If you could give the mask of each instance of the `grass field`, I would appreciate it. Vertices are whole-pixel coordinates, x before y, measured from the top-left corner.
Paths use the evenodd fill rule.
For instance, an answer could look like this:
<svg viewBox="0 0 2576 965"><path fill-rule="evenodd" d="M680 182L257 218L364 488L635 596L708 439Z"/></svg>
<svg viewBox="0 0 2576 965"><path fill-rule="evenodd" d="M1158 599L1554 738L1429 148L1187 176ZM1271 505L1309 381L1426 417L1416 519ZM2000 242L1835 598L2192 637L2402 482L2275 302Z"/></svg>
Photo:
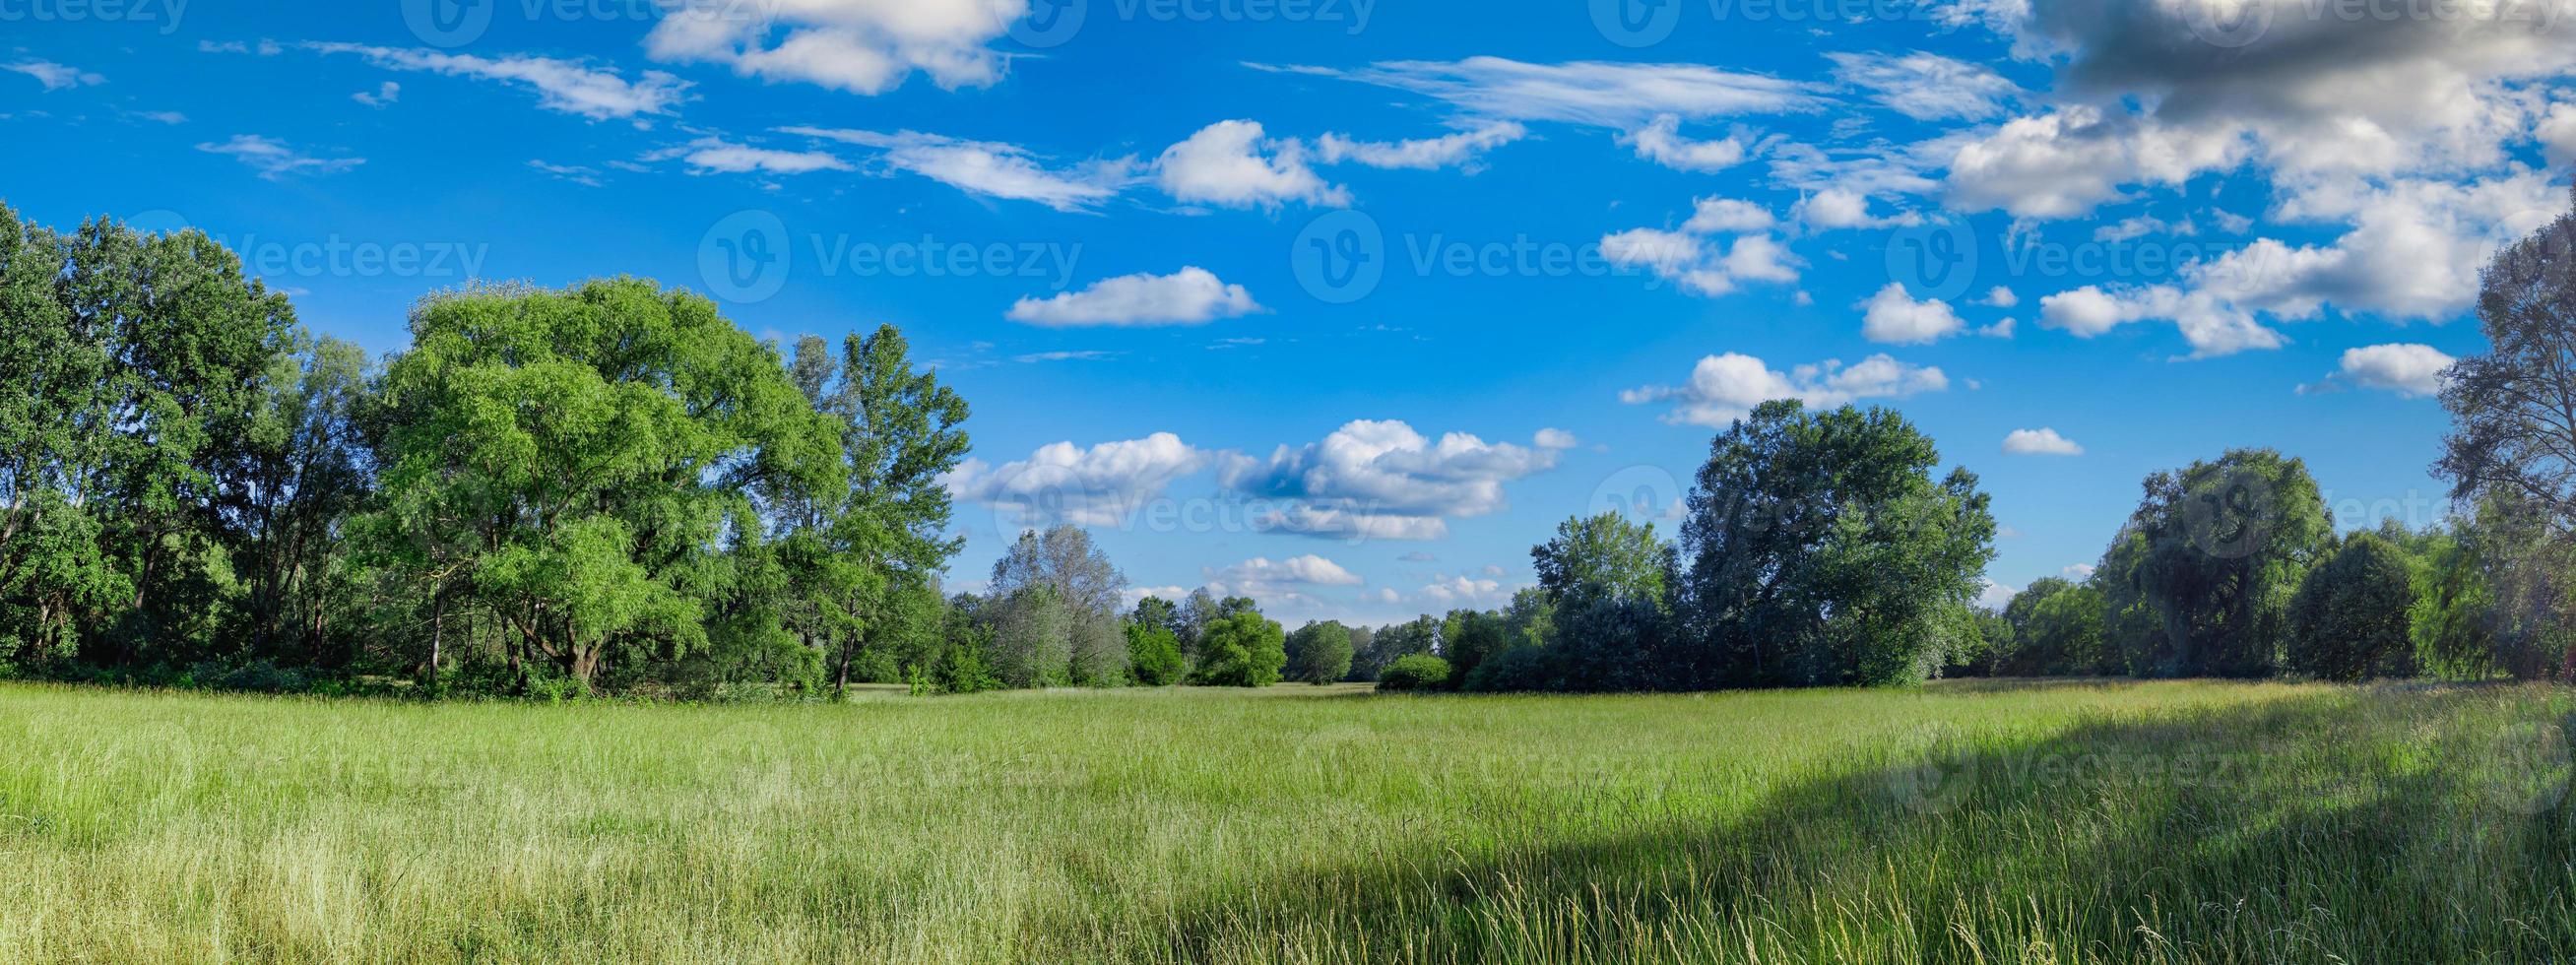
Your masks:
<svg viewBox="0 0 2576 965"><path fill-rule="evenodd" d="M2576 956L2576 838L2564 798L2569 692L2534 688L2378 689L2164 682L2160 684L1935 686L1919 691L1578 698L1381 698L1343 689L1034 693L927 699L882 695L847 706L411 705L0 687L0 961L1555 962L2565 961Z"/></svg>

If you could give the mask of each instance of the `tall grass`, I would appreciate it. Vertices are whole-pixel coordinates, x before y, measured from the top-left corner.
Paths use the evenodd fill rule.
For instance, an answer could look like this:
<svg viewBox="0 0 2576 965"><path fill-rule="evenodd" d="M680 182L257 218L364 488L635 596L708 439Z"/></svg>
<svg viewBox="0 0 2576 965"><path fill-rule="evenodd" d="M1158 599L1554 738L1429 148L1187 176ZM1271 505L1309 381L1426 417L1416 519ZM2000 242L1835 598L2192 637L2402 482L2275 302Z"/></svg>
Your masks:
<svg viewBox="0 0 2576 965"><path fill-rule="evenodd" d="M1381 698L1339 690L1026 693L804 707L416 705L0 687L0 961L1668 962L2292 962L2565 961L2576 957L2576 841L2565 800L2567 692L2535 688L2385 689L2169 683L1600 698Z"/></svg>

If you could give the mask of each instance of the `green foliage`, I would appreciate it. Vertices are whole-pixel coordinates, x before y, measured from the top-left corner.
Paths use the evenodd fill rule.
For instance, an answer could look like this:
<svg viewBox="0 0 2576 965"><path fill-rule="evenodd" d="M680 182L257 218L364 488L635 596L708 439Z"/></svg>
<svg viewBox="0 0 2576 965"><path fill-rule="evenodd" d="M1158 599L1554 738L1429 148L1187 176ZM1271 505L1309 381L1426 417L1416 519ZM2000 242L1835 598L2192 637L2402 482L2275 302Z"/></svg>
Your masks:
<svg viewBox="0 0 2576 965"><path fill-rule="evenodd" d="M2290 601L2306 571L2326 549L2331 533L2321 492L2302 461L2267 450L2235 450L2214 462L2198 462L2179 472L2154 474L2145 481L2143 499L2095 573L2094 583L2103 593L2110 645L2124 671L2145 676L2258 676L2274 671L2287 636L2285 622Z"/></svg>
<svg viewBox="0 0 2576 965"><path fill-rule="evenodd" d="M1409 654L1394 661L1382 672L1377 682L1379 690L1398 692L1432 690L1444 687L1451 676L1452 668L1448 661L1428 653Z"/></svg>
<svg viewBox="0 0 2576 965"><path fill-rule="evenodd" d="M1716 438L1690 498L1682 543L1689 608L1678 636L1690 657L1661 662L1658 687L1875 685L1919 682L1942 663L1949 620L1974 596L1993 550L1994 521L1974 476L1961 469L1936 482L1931 472L1940 460L1931 440L1895 412L1851 408L1812 413L1795 401L1766 403Z"/></svg>
<svg viewBox="0 0 2576 965"><path fill-rule="evenodd" d="M1204 631L1203 656L1194 679L1199 683L1212 686L1265 687L1278 682L1287 660L1284 631L1280 625L1255 612L1245 611L1221 617L1207 624Z"/></svg>
<svg viewBox="0 0 2576 965"><path fill-rule="evenodd" d="M2410 619L2415 605L2412 567L2402 548L2371 533L2357 533L2308 572L2290 607L2287 665L2290 670L2323 679L2344 681L2414 675L2414 649Z"/></svg>
<svg viewBox="0 0 2576 965"><path fill-rule="evenodd" d="M1286 643L1287 661L1285 679L1319 685L1340 681L1349 674L1354 655L1353 637L1350 629L1337 622L1310 622L1288 636Z"/></svg>
<svg viewBox="0 0 2576 965"><path fill-rule="evenodd" d="M1181 652L1177 635L1168 626L1130 623L1123 627L1128 647L1130 668L1136 683L1145 686L1165 686L1179 683L1185 678L1186 662Z"/></svg>

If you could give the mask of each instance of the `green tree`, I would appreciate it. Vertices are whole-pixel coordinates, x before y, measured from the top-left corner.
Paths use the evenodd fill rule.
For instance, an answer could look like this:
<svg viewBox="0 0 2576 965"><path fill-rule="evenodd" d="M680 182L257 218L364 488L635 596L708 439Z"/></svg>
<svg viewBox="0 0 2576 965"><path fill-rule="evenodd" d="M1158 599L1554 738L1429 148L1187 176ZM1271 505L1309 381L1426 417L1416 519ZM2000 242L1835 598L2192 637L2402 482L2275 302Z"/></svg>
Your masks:
<svg viewBox="0 0 2576 965"><path fill-rule="evenodd" d="M1320 685L1339 681L1348 675L1354 655L1351 630L1338 622L1309 622L1289 636L1286 643L1287 659L1285 674L1287 679Z"/></svg>
<svg viewBox="0 0 2576 965"><path fill-rule="evenodd" d="M1405 692L1439 689L1451 677L1452 669L1448 661L1430 653L1415 653L1403 656L1389 665L1378 680L1378 688L1384 691Z"/></svg>
<svg viewBox="0 0 2576 965"><path fill-rule="evenodd" d="M465 290L426 298L412 313L413 348L391 363L383 384L391 425L379 453L384 510L368 528L376 552L435 596L454 583L460 596L504 628L511 667L524 684L535 664L586 688L611 659L680 655L706 645L707 601L725 596L718 558L748 535L731 526L754 485L769 484L813 494L843 485L847 474L831 426L796 389L776 353L725 320L705 298L619 278L553 291L513 288Z"/></svg>
<svg viewBox="0 0 2576 965"><path fill-rule="evenodd" d="M2348 681L2387 676L2412 676L2414 668L2410 616L2414 603L2412 566L2401 548L2371 533L2356 533L2307 573L2290 607L2286 662L2289 669L2322 679Z"/></svg>
<svg viewBox="0 0 2576 965"><path fill-rule="evenodd" d="M1256 612L1246 611L1220 617L1206 625L1203 658L1196 675L1197 682L1211 686L1265 687L1278 682L1286 660L1284 632L1280 625Z"/></svg>
<svg viewBox="0 0 2576 965"><path fill-rule="evenodd" d="M1931 472L1940 459L1931 439L1894 412L1851 408L1812 413L1794 400L1765 403L1716 438L1689 500L1682 545L1689 610L1681 636L1696 658L1673 667L1661 685L1869 685L1918 681L1938 667L1949 623L1978 591L1996 527L1975 476L1961 469L1936 482Z"/></svg>
<svg viewBox="0 0 2576 965"><path fill-rule="evenodd" d="M1181 682L1185 678L1186 664L1181 653L1177 636L1166 626L1130 621L1123 627L1128 647L1131 672L1136 683L1146 686L1165 686Z"/></svg>
<svg viewBox="0 0 2576 965"><path fill-rule="evenodd" d="M2093 583L2103 594L2111 647L2127 672L2143 676L2261 676L2278 668L2289 602L2304 574L2326 548L2332 534L2321 492L2302 461L2267 450L2234 450L2211 462L2197 462L2180 472L2156 473L2144 481L2144 496L2094 576Z"/></svg>

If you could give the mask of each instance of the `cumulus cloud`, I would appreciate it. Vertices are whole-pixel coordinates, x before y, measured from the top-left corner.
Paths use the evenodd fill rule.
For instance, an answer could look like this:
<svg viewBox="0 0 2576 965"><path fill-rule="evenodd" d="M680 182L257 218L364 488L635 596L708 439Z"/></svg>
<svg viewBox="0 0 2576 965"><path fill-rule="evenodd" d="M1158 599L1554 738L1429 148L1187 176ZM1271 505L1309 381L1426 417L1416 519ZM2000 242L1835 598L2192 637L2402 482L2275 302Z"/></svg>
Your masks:
<svg viewBox="0 0 2576 965"><path fill-rule="evenodd" d="M2020 95L2020 88L1988 68L1921 51L1899 56L1857 53L1828 53L1837 80L1866 91L1877 103L1917 120L1984 120L2004 113L2003 101Z"/></svg>
<svg viewBox="0 0 2576 965"><path fill-rule="evenodd" d="M1066 212L1094 210L1138 180L1137 163L1130 157L1094 160L1063 167L1050 167L1039 157L1017 145L959 139L907 130L889 133L862 130L796 126L778 129L783 133L857 145L879 150L879 160L890 168L922 176L976 196L1036 202Z"/></svg>
<svg viewBox="0 0 2576 965"><path fill-rule="evenodd" d="M1632 147L1638 157L1675 170L1698 173L1716 172L1740 163L1748 156L1748 146L1740 137L1732 136L1719 140L1695 140L1680 134L1681 118L1667 113L1658 117L1645 126L1621 135L1618 143Z"/></svg>
<svg viewBox="0 0 2576 965"><path fill-rule="evenodd" d="M2428 345L2416 344L2383 344L2349 349L2341 354L2339 370L2317 386L2302 387L2302 392L2328 391L2348 386L2393 392L2408 398L2438 396L2441 390L2444 372L2456 362L2455 358Z"/></svg>
<svg viewBox="0 0 2576 965"><path fill-rule="evenodd" d="M1229 119L1212 124L1166 150L1155 163L1159 185L1176 200L1229 207L1275 209L1292 202L1328 207L1345 207L1351 202L1347 189L1326 183L1307 163L1308 147L1295 139L1268 139L1260 122Z"/></svg>
<svg viewBox="0 0 2576 965"><path fill-rule="evenodd" d="M1599 244L1603 259L1616 266L1647 271L1692 293L1709 296L1731 293L1743 282L1795 283L1803 263L1768 231L1778 223L1769 210L1745 201L1721 198L1703 198L1696 201L1693 213L1679 231L1643 227L1606 235ZM1730 242L1715 236L1736 235Z"/></svg>
<svg viewBox="0 0 2576 965"><path fill-rule="evenodd" d="M1892 344L1925 344L1958 334L1966 329L1966 324L1947 303L1939 299L1914 300L1900 283L1890 282L1871 297L1854 306L1864 310L1863 336L1873 342Z"/></svg>
<svg viewBox="0 0 2576 965"><path fill-rule="evenodd" d="M346 43L309 43L304 47L325 54L354 54L384 69L424 72L520 85L538 93L541 107L594 120L627 119L667 113L684 100L689 83L663 71L647 71L631 82L613 71L570 60L530 56L485 57L428 50L390 48Z"/></svg>
<svg viewBox="0 0 2576 965"><path fill-rule="evenodd" d="M1508 600L1511 592L1497 579L1442 575L1416 592L1416 599L1435 608L1486 607Z"/></svg>
<svg viewBox="0 0 2576 965"><path fill-rule="evenodd" d="M1999 285L1991 288L1985 296L1978 300L1977 304L1993 307L2009 309L2019 305L2019 296L2010 288Z"/></svg>
<svg viewBox="0 0 2576 965"><path fill-rule="evenodd" d="M280 180L293 175L325 175L345 172L366 163L364 158L320 158L307 155L280 140L260 135L242 134L223 142L197 144L198 151L230 156L257 171L264 180Z"/></svg>
<svg viewBox="0 0 2576 965"><path fill-rule="evenodd" d="M1630 405L1671 403L1674 408L1662 418L1671 423L1723 428L1766 401L1794 399L1816 407L1833 407L1873 399L1900 399L1924 393L1945 391L1950 383L1939 368L1910 365L1880 353L1848 367L1834 361L1798 366L1786 373L1771 369L1760 358L1738 353L1706 356L1696 364L1688 382L1680 386L1648 386L1621 392L1620 401Z"/></svg>
<svg viewBox="0 0 2576 965"><path fill-rule="evenodd" d="M1488 515L1508 507L1503 485L1554 467L1558 450L1486 442L1471 434L1449 432L1435 442L1401 421L1357 420L1344 425L1318 443L1294 449L1282 445L1267 460L1234 455L1221 469L1220 480L1229 490L1249 497L1281 501L1281 506L1257 521L1263 528L1309 535L1428 540L1446 535L1448 519Z"/></svg>
<svg viewBox="0 0 2576 965"><path fill-rule="evenodd" d="M1485 122L1472 128L1436 138L1381 142L1359 141L1342 134L1327 133L1317 141L1315 153L1320 164L1356 163L1375 168L1433 170L1444 168L1474 169L1486 151L1527 137L1526 127L1513 121Z"/></svg>
<svg viewBox="0 0 2576 965"><path fill-rule="evenodd" d="M2080 445L2062 436L2052 428L2042 428L2037 430L2021 429L2011 432L2004 441L2002 447L2005 453L2023 455L2081 456L2084 451Z"/></svg>
<svg viewBox="0 0 2576 965"><path fill-rule="evenodd" d="M1754 203L1740 200L1713 197L1696 200L1693 216L1684 224L1684 231L1696 234L1739 234L1766 231L1776 226L1776 219L1768 209Z"/></svg>
<svg viewBox="0 0 2576 965"><path fill-rule="evenodd" d="M1206 571L1208 590L1220 596L1243 595L1269 601L1298 594L1304 587L1353 587L1363 585L1365 581L1335 562L1320 556L1309 554L1276 561L1261 556L1225 567Z"/></svg>
<svg viewBox="0 0 2576 965"><path fill-rule="evenodd" d="M978 459L969 459L942 479L954 498L988 505L1016 524L1036 526L1063 523L1086 526L1120 525L1147 502L1164 494L1172 482L1208 467L1213 455L1190 446L1172 433L1156 433L1144 439L1100 443L1086 449L1061 441L1038 449L1027 459L993 467Z"/></svg>
<svg viewBox="0 0 2576 965"><path fill-rule="evenodd" d="M1001 79L1007 61L988 45L1029 12L1028 0L766 0L757 4L731 0L680 0L659 5L666 12L644 41L650 57L667 62L708 62L728 65L739 75L774 82L800 82L863 95L875 95L894 88L918 71L945 89L991 85Z"/></svg>
<svg viewBox="0 0 2576 965"><path fill-rule="evenodd" d="M1214 273L1191 265L1167 276L1141 273L1102 280L1083 290L1058 294L1049 299L1021 298L1007 313L1011 320L1049 327L1191 325L1264 311L1242 285L1223 283Z"/></svg>
<svg viewBox="0 0 2576 965"><path fill-rule="evenodd" d="M362 91L352 95L352 100L371 108L382 109L399 101L400 86L397 82L387 81L382 83L376 91L370 92Z"/></svg>
<svg viewBox="0 0 2576 965"><path fill-rule="evenodd" d="M1534 444L1541 449L1554 450L1563 450L1576 448L1581 445L1579 438L1572 432L1555 428L1543 428L1534 436Z"/></svg>
<svg viewBox="0 0 2576 965"><path fill-rule="evenodd" d="M1810 228L1821 230L1898 227L1921 224L1921 215L1909 211L1887 216L1870 215L1868 198L1859 192L1838 188L1827 188L1801 199L1793 208L1791 218Z"/></svg>
<svg viewBox="0 0 2576 965"><path fill-rule="evenodd" d="M105 83L105 79L102 75L49 61L29 59L0 65L0 70L22 74L33 78L48 92Z"/></svg>

